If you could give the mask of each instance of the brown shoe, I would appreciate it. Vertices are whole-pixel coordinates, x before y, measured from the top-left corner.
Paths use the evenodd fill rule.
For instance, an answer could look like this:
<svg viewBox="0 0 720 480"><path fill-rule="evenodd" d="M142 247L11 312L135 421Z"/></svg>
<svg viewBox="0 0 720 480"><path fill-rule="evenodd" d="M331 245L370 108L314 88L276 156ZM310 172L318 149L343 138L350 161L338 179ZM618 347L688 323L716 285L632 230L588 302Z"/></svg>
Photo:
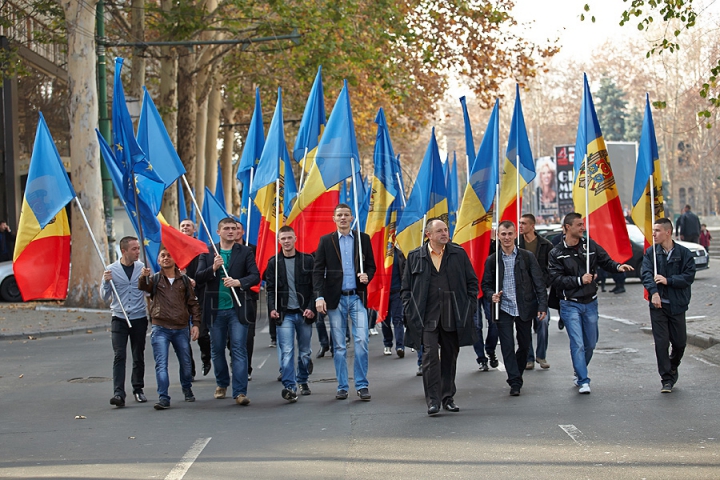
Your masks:
<svg viewBox="0 0 720 480"><path fill-rule="evenodd" d="M527 361L525 370L533 370L534 368L534 362L528 362Z"/></svg>
<svg viewBox="0 0 720 480"><path fill-rule="evenodd" d="M236 403L239 405L246 406L250 404L250 400L246 395L240 394L235 398Z"/></svg>
<svg viewBox="0 0 720 480"><path fill-rule="evenodd" d="M550 364L545 360L547 359L542 359L538 358L537 361L543 369L548 369L550 368Z"/></svg>
<svg viewBox="0 0 720 480"><path fill-rule="evenodd" d="M217 399L224 399L226 396L227 388L225 387L217 387L214 394L214 398Z"/></svg>

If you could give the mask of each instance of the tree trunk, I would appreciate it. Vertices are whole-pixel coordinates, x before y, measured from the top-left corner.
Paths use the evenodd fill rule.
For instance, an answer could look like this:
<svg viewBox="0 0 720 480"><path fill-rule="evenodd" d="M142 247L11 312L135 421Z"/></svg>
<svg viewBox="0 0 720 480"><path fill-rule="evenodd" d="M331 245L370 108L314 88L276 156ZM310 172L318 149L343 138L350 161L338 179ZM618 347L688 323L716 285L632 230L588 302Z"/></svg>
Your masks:
<svg viewBox="0 0 720 480"><path fill-rule="evenodd" d="M195 59L195 54L185 48L179 51L177 83L178 102L177 121L177 151L187 171L186 176L191 188L195 188L198 194L201 188L196 186L196 135L197 105L195 95L196 90ZM188 191L185 198L189 197Z"/></svg>
<svg viewBox="0 0 720 480"><path fill-rule="evenodd" d="M95 234L101 250L107 260L107 238L105 234L100 166L99 148L94 130L98 125L98 101L96 79L96 55L94 38L86 32L95 32L95 12L96 0L77 1L73 0L64 0L60 3L64 11L67 28L68 54L70 142L72 180L80 202L84 209L91 229ZM66 305L98 308L106 306L100 297L99 290L104 266L96 254L89 233L76 206L72 207L72 229L71 278Z"/></svg>
<svg viewBox="0 0 720 480"><path fill-rule="evenodd" d="M207 119L207 126L205 150L206 167L205 170L205 183L217 194L215 190L217 179L218 155L217 143L219 134L220 123L222 104L222 93L220 88L216 83L212 89L208 98Z"/></svg>
<svg viewBox="0 0 720 480"><path fill-rule="evenodd" d="M205 176L205 144L207 128L207 95L204 102L197 102L196 123L196 135L195 139L196 149L196 163L195 167L196 181L196 192L198 203L202 206L204 199L204 189L207 184Z"/></svg>
<svg viewBox="0 0 720 480"><path fill-rule="evenodd" d="M227 125L223 130L223 146L221 156L221 167L223 178L223 185L226 201L226 209L231 213L236 213L239 215L240 200L237 190L235 175L232 163L235 141L234 136L235 132L233 127ZM222 112L223 118L225 124L232 124L235 115L235 111L227 101L226 105ZM237 196L237 207L235 200Z"/></svg>
<svg viewBox="0 0 720 480"><path fill-rule="evenodd" d="M129 96L136 98L138 102L142 101L142 88L145 83L145 61L143 48L138 47L134 47L131 60L131 79L128 91ZM144 23L145 17L144 4L144 0L132 0L131 9L131 34L134 41L141 42L145 40L144 31Z"/></svg>

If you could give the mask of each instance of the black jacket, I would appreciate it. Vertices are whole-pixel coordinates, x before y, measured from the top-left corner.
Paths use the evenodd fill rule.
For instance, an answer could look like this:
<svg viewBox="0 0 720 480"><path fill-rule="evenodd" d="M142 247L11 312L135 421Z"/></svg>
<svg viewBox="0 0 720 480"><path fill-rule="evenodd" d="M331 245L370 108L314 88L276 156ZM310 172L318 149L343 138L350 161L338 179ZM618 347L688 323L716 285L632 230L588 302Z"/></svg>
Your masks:
<svg viewBox="0 0 720 480"><path fill-rule="evenodd" d="M668 285L657 285L654 280L653 247L648 247L643 257L641 279L651 298L654 293L659 293L661 298L670 302L669 306L672 316L687 311L691 296L691 285L695 279L696 267L692 252L675 242L669 259L660 245L655 245L655 253L657 260L657 273L667 278ZM651 301L650 308L655 308Z"/></svg>
<svg viewBox="0 0 720 480"><path fill-rule="evenodd" d="M315 298L324 297L328 310L338 308L342 290L343 274L338 230L320 238L314 257L313 285L315 292ZM370 237L366 233L361 233L362 258L364 271L368 276L368 284L372 279L376 270ZM354 245L354 265L356 273L360 273L360 264L358 234L355 229L353 233ZM367 306L367 285L356 280L358 294L362 300L364 305Z"/></svg>
<svg viewBox="0 0 720 480"><path fill-rule="evenodd" d="M276 322L278 325L282 324L283 318L287 310L289 299L289 292L286 266L282 252L278 254L281 259L277 273L277 289L275 282L275 273L277 261L276 257L271 257L268 261L267 267L263 275L266 285L268 311L278 310L280 317ZM309 309L315 312L315 298L313 294L313 285L312 280L314 261L313 256L297 251L294 258L295 264L295 287L297 299L302 311ZM316 322L314 318L304 320L310 324ZM279 306L275 305L276 289Z"/></svg>
<svg viewBox="0 0 720 480"><path fill-rule="evenodd" d="M240 323L247 325L254 322L256 317L254 298L256 294L249 289L260 282L260 276L252 250L244 245L233 244L230 260L225 266L230 277L239 280L242 286L241 288L234 288L242 305L239 308L233 296L233 304ZM222 268L213 272L214 251L210 250L209 252L200 256L195 278L199 289L204 289L201 304L203 316L203 322L210 326L217 312L219 288L220 283L224 273ZM220 250L219 242L215 247Z"/></svg>
<svg viewBox="0 0 720 480"><path fill-rule="evenodd" d="M516 287L516 300L519 316L524 321L533 320L539 312L547 312L547 293L541 270L535 257L531 252L518 248L514 266L514 275ZM496 260L496 254L494 253L487 258L481 288L485 298L491 302L492 296L495 292ZM502 291L505 272L504 262L500 261L499 266L499 284Z"/></svg>
<svg viewBox="0 0 720 480"><path fill-rule="evenodd" d="M604 249L590 238L590 272L586 271L586 240L582 239L576 247L568 247L563 236L563 240L550 251L548 266L551 285L555 288L560 299L573 300L582 303L590 303L597 295L597 286L594 280L589 284L582 284L581 277L586 273L595 274L598 266L609 272L616 272L620 264L612 260Z"/></svg>
<svg viewBox="0 0 720 480"><path fill-rule="evenodd" d="M542 272L544 282L546 287L550 287L550 278L548 270L549 253L553 247L552 243L544 237L537 235L537 249L535 255L535 257ZM525 249L525 241L524 236L521 235L519 241L519 248Z"/></svg>
<svg viewBox="0 0 720 480"><path fill-rule="evenodd" d="M701 230L701 224L697 215L690 210L683 213L678 219L676 223L676 235L689 236L695 236L700 234Z"/></svg>
<svg viewBox="0 0 720 480"><path fill-rule="evenodd" d="M465 346L474 344L477 340L477 334L473 320L477 305L478 289L478 280L468 256L464 249L455 243L447 243L444 254L448 256L447 263L448 280L450 291L454 293L455 298L454 313L459 345ZM409 253L406 261L401 292L404 310L404 321L407 329L404 343L407 347L418 349L422 347L422 337L431 270L434 266L429 256L427 243Z"/></svg>

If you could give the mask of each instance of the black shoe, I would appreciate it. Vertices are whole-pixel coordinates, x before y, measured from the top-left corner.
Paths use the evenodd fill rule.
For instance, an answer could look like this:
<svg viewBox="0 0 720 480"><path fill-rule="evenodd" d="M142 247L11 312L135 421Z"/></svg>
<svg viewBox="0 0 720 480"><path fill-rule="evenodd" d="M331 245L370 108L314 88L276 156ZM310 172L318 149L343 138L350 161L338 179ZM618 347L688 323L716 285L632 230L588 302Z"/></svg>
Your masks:
<svg viewBox="0 0 720 480"><path fill-rule="evenodd" d="M317 359L322 358L326 355L324 354L329 351L329 347L323 346L322 346L320 350L316 356Z"/></svg>
<svg viewBox="0 0 720 480"><path fill-rule="evenodd" d="M135 392L134 395L136 402L141 403L146 403L147 401L147 399L142 390L141 391Z"/></svg>
<svg viewBox="0 0 720 480"><path fill-rule="evenodd" d="M405 352L404 354L404 349L397 349L396 352L398 357L400 358L404 358Z"/></svg>
<svg viewBox="0 0 720 480"><path fill-rule="evenodd" d="M304 396L311 395L311 391L307 383L303 383L305 384L300 384L300 394Z"/></svg>
<svg viewBox="0 0 720 480"><path fill-rule="evenodd" d="M662 383L661 393L671 393L673 388L673 386L672 382L668 381Z"/></svg>
<svg viewBox="0 0 720 480"><path fill-rule="evenodd" d="M277 381L280 382L282 381L282 374L279 374L277 378Z"/></svg>
<svg viewBox="0 0 720 480"><path fill-rule="evenodd" d="M252 374L250 373L248 373L248 381L252 381Z"/></svg>
<svg viewBox="0 0 720 480"><path fill-rule="evenodd" d="M281 393L283 399L287 400L291 403L295 403L297 401L298 397L296 391L292 389L288 388L284 388Z"/></svg>
<svg viewBox="0 0 720 480"><path fill-rule="evenodd" d="M121 397L118 395L116 395L110 399L110 404L115 406L118 407L124 407L125 405L125 400Z"/></svg>
<svg viewBox="0 0 720 480"><path fill-rule="evenodd" d="M564 321L561 319L559 319L558 322L558 326L559 330L563 330L565 326Z"/></svg>
<svg viewBox="0 0 720 480"><path fill-rule="evenodd" d="M312 361L312 359L308 359L308 363L307 368L308 375L310 375L312 374L314 369L314 365Z"/></svg>
<svg viewBox="0 0 720 480"><path fill-rule="evenodd" d="M623 286L622 288L618 288L613 290L612 293L617 294L625 293L626 291L626 290Z"/></svg>
<svg viewBox="0 0 720 480"><path fill-rule="evenodd" d="M450 412L459 412L460 410L458 406L453 402L455 401L451 399L444 404L444 409Z"/></svg>
<svg viewBox="0 0 720 480"><path fill-rule="evenodd" d="M482 360L480 361L479 362L479 370L485 372L489 371L488 363L487 360Z"/></svg>
<svg viewBox="0 0 720 480"><path fill-rule="evenodd" d="M520 394L520 387L516 386L512 386L510 390L510 396L519 396Z"/></svg>
<svg viewBox="0 0 720 480"><path fill-rule="evenodd" d="M211 368L211 363L207 363L203 364L203 371L202 369L203 376L207 376Z"/></svg>
<svg viewBox="0 0 720 480"><path fill-rule="evenodd" d="M185 399L186 402L194 402L195 400L195 398L191 388L187 388L189 389L182 389Z"/></svg>
<svg viewBox="0 0 720 480"><path fill-rule="evenodd" d="M341 400L347 399L348 397L348 392L345 390L338 390L336 394L336 399Z"/></svg>
<svg viewBox="0 0 720 480"><path fill-rule="evenodd" d="M160 399L157 403L154 404L154 409L159 410L161 410L170 408L170 403L168 400L164 399Z"/></svg>
<svg viewBox="0 0 720 480"><path fill-rule="evenodd" d="M432 416L437 414L440 412L440 408L439 405L431 405L428 409L427 413Z"/></svg>
<svg viewBox="0 0 720 480"><path fill-rule="evenodd" d="M489 360L489 364L491 368L496 368L499 366L499 362L497 358L495 353L490 353L492 354L488 354Z"/></svg>
<svg viewBox="0 0 720 480"><path fill-rule="evenodd" d="M371 400L371 396L369 392L368 388L361 388L357 393L361 400L366 401L367 401Z"/></svg>
<svg viewBox="0 0 720 480"><path fill-rule="evenodd" d="M608 291L611 293L616 293L619 288L619 287L616 286L614 287Z"/></svg>
<svg viewBox="0 0 720 480"><path fill-rule="evenodd" d="M422 366L418 366L418 369L416 373L416 376L421 376L423 375Z"/></svg>

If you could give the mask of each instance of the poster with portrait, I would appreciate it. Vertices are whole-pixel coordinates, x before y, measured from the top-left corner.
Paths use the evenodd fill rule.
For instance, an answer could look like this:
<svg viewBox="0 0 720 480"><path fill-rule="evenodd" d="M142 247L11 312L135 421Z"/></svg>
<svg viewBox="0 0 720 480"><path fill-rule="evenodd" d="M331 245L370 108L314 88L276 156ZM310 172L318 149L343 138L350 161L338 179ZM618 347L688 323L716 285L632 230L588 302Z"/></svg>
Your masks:
<svg viewBox="0 0 720 480"><path fill-rule="evenodd" d="M562 145L560 146L555 146L555 156L557 176L558 200L558 214L559 218L563 217L568 213L574 211L574 205L572 196L574 180L574 155L575 145Z"/></svg>
<svg viewBox="0 0 720 480"><path fill-rule="evenodd" d="M558 202L557 169L554 157L538 157L535 164L536 174L534 182L535 193L537 209L537 216L543 219L545 223L553 223L558 214Z"/></svg>

